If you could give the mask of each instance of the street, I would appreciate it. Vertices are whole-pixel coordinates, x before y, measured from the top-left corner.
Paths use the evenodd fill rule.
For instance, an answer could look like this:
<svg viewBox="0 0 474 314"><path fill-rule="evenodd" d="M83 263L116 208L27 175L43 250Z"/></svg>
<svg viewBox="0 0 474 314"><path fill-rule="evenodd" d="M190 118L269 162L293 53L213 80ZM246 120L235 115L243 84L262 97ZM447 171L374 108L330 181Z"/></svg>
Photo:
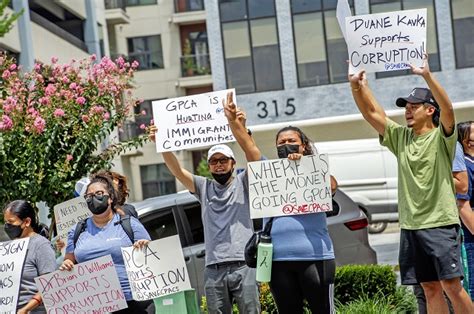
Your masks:
<svg viewBox="0 0 474 314"><path fill-rule="evenodd" d="M377 256L378 264L398 265L399 239L400 236L398 223L393 223L388 225L387 229L383 233L377 234L369 234L369 242L373 249L377 252Z"/></svg>

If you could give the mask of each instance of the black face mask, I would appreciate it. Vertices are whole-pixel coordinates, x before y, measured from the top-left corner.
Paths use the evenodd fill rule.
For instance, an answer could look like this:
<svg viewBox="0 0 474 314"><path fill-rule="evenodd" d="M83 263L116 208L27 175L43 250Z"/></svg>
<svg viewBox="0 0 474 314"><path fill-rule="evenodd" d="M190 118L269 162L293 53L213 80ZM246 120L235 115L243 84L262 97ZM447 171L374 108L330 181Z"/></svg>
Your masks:
<svg viewBox="0 0 474 314"><path fill-rule="evenodd" d="M232 175L232 170L228 171L230 172L224 173L220 173L222 174L216 173L211 173L213 177L219 184L224 185L226 184L229 179Z"/></svg>
<svg viewBox="0 0 474 314"><path fill-rule="evenodd" d="M94 195L86 201L89 209L93 214L98 215L102 214L103 213L107 210L108 206L109 195L104 195L100 196Z"/></svg>
<svg viewBox="0 0 474 314"><path fill-rule="evenodd" d="M300 145L296 144L285 144L277 146L277 151L279 159L280 158L287 158L289 154L296 153L298 154Z"/></svg>
<svg viewBox="0 0 474 314"><path fill-rule="evenodd" d="M9 223L5 223L4 228L5 231L9 238L12 240L19 238L23 231L22 227L21 229L21 224L19 225L14 225Z"/></svg>

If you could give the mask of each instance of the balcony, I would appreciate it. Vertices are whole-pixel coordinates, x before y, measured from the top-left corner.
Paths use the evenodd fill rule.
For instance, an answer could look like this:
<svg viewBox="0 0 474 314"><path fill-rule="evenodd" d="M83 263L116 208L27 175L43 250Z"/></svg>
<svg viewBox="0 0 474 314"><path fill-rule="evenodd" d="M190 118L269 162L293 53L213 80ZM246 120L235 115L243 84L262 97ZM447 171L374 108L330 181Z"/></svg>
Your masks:
<svg viewBox="0 0 474 314"><path fill-rule="evenodd" d="M174 23L180 25L192 24L201 23L205 22L206 18L205 10L204 5L204 0L175 0L175 13L172 15L171 20Z"/></svg>
<svg viewBox="0 0 474 314"><path fill-rule="evenodd" d="M199 54L197 55L185 55L181 57L181 63L182 77L178 81L178 86L184 88L205 86L212 85L211 67L210 62L209 54Z"/></svg>
<svg viewBox="0 0 474 314"><path fill-rule="evenodd" d="M105 18L108 25L126 24L130 24L130 18L126 12L126 8L127 0L105 0Z"/></svg>

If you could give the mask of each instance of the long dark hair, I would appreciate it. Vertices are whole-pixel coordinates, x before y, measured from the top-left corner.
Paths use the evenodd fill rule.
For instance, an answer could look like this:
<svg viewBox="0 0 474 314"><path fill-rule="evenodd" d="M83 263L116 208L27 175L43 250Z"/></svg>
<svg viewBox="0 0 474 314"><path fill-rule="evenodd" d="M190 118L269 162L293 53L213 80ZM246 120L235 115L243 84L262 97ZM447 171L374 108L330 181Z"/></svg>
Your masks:
<svg viewBox="0 0 474 314"><path fill-rule="evenodd" d="M106 175L98 174L94 174L91 176L91 180L87 187L86 191L88 190L91 185L95 183L99 183L103 184L106 188L108 194L112 201L111 207L114 213L115 211L116 213L117 197L117 193L111 178Z"/></svg>
<svg viewBox="0 0 474 314"><path fill-rule="evenodd" d="M474 121L464 121L466 122L462 122L458 123L457 127L458 131L458 140L461 145L463 145L463 150L464 148L463 142L469 138L471 131L471 127L474 122Z"/></svg>
<svg viewBox="0 0 474 314"><path fill-rule="evenodd" d="M7 210L22 220L24 220L29 217L31 221L31 226L34 231L39 234L47 238L49 237L49 231L47 226L39 223L37 215L37 211L35 209L30 203L25 200L16 200L11 202L4 207L3 212L4 214Z"/></svg>
<svg viewBox="0 0 474 314"><path fill-rule="evenodd" d="M304 155L313 155L314 153L313 149L312 142L304 133L302 130L297 127L292 126L288 126L279 130L277 134L276 133L276 137L275 141L277 142L279 136L282 132L291 131L297 132L299 136L301 140L301 141L305 148L303 154Z"/></svg>

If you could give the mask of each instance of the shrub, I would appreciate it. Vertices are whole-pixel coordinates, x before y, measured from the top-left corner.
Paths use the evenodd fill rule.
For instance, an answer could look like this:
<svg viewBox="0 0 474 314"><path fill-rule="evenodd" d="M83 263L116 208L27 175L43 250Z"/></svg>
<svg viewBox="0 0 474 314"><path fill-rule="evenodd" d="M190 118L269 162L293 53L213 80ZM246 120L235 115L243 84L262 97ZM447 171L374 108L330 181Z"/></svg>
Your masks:
<svg viewBox="0 0 474 314"><path fill-rule="evenodd" d="M335 297L342 305L359 299L361 295L366 295L369 299L380 293L386 296L395 294L396 290L396 276L391 266L385 265L346 265L337 268L335 279L335 284L334 293Z"/></svg>

